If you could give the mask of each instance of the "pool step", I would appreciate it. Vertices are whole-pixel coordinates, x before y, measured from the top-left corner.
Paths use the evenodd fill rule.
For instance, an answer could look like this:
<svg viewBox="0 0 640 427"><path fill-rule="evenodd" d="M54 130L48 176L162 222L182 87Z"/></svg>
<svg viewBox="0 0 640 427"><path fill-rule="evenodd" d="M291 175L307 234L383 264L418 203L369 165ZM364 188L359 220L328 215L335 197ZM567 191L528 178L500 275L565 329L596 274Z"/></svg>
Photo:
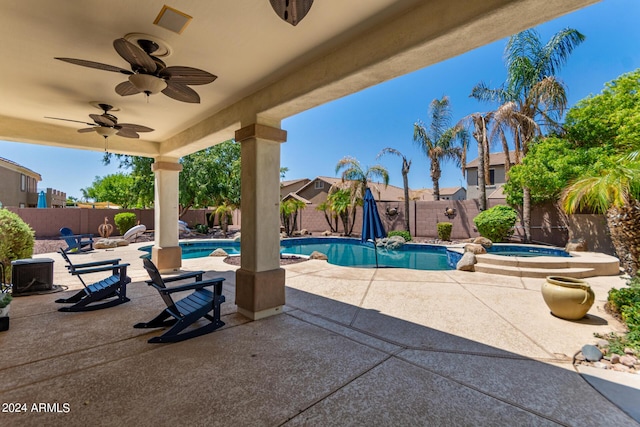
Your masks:
<svg viewBox="0 0 640 427"><path fill-rule="evenodd" d="M509 265L500 265L480 262L474 265L476 272L505 275L509 276L518 277L544 278L548 276L562 276L576 278L585 278L597 275L594 268L555 268L533 267L521 267Z"/></svg>

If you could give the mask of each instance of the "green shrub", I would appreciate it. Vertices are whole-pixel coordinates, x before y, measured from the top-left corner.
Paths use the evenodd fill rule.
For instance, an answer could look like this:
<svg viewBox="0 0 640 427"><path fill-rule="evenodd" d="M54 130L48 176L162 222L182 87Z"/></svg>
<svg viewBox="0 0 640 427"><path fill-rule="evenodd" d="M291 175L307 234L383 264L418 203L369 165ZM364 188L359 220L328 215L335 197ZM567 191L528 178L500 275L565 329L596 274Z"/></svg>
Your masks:
<svg viewBox="0 0 640 427"><path fill-rule="evenodd" d="M119 232L123 236L126 232L137 224L137 216L133 213L125 212L123 213L119 213L114 216L114 221Z"/></svg>
<svg viewBox="0 0 640 427"><path fill-rule="evenodd" d="M608 302L607 307L615 315L619 316L626 325L628 329L628 333L625 337L612 333L605 337L610 343L610 351L613 353L623 354L624 347L631 347L640 350L640 276L636 276L627 283L630 287L619 289L612 288L608 294Z"/></svg>
<svg viewBox="0 0 640 427"><path fill-rule="evenodd" d="M440 222L438 223L437 224L437 228L438 238L441 240L446 241L450 241L451 234L452 230L452 223L448 222Z"/></svg>
<svg viewBox="0 0 640 427"><path fill-rule="evenodd" d="M387 237L398 236L399 236L403 237L406 242L408 242L412 240L412 238L409 232L405 230L393 230L395 231L390 231L387 233Z"/></svg>
<svg viewBox="0 0 640 427"><path fill-rule="evenodd" d="M478 214L473 220L480 234L494 242L500 242L513 234L514 228L517 218L517 212L512 208L505 205L497 205Z"/></svg>
<svg viewBox="0 0 640 427"><path fill-rule="evenodd" d="M197 233L204 234L208 234L209 230L209 226L206 224L196 224L194 228L195 229Z"/></svg>
<svg viewBox="0 0 640 427"><path fill-rule="evenodd" d="M11 261L19 259L31 258L33 254L34 240L34 232L29 225L22 220L18 215L6 209L0 209L0 248L0 261L5 268L5 272L4 276L7 283L11 283Z"/></svg>
<svg viewBox="0 0 640 427"><path fill-rule="evenodd" d="M5 308L11 302L12 298L12 294L5 292L1 293L0 294L0 309Z"/></svg>

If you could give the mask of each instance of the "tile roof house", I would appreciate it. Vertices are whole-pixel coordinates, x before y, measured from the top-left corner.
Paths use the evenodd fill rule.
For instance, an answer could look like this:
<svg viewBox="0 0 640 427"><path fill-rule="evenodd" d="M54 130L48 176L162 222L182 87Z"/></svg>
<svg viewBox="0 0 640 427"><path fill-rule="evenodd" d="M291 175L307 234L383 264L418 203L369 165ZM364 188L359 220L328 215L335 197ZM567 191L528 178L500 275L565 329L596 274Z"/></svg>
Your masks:
<svg viewBox="0 0 640 427"><path fill-rule="evenodd" d="M349 185L342 182L341 178L319 176L312 180L307 180L308 182L296 191L284 194L283 199L290 197L294 197L309 204L319 204L326 201L329 190L332 186L338 186ZM404 199L404 189L389 184L386 188L382 183L371 183L370 187L374 196L377 201L398 201Z"/></svg>
<svg viewBox="0 0 640 427"><path fill-rule="evenodd" d="M456 187L450 187L440 188L440 200L466 200L467 196L467 190L463 187L460 186ZM433 193L433 189L425 188L409 192L411 200L428 201L434 201Z"/></svg>
<svg viewBox="0 0 640 427"><path fill-rule="evenodd" d="M490 181L486 183L486 190L488 198L493 198L504 199L505 197L500 188L506 183L507 179L505 171L505 156L504 152L499 152L495 153L490 153L489 160ZM479 162L477 158L467 164L465 169L467 182L467 199L477 199L480 194L478 183L478 170ZM510 165L515 165L515 151L509 151L509 161Z"/></svg>

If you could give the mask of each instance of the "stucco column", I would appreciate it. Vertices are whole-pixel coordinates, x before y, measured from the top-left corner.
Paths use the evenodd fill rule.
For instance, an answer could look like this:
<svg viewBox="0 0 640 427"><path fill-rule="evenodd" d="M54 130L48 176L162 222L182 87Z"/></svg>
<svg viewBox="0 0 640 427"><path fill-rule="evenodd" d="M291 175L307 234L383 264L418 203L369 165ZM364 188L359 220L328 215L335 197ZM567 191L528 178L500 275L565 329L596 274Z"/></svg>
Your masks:
<svg viewBox="0 0 640 427"><path fill-rule="evenodd" d="M152 170L155 175L154 234L154 244L151 255L152 260L160 272L168 272L180 270L181 264L181 249L179 245L179 231L178 227L179 211L178 201L179 183L179 173L182 169L182 165L178 163L178 159L156 159L152 166Z"/></svg>
<svg viewBox="0 0 640 427"><path fill-rule="evenodd" d="M254 123L236 131L235 140L241 143L242 170L241 175L241 211L242 215L241 230L241 267L236 273L236 302L239 313L251 319L255 320L280 313L285 302L285 271L280 268L280 223L279 214L280 192L279 181L280 159L280 143L286 141L286 131L262 124Z"/></svg>

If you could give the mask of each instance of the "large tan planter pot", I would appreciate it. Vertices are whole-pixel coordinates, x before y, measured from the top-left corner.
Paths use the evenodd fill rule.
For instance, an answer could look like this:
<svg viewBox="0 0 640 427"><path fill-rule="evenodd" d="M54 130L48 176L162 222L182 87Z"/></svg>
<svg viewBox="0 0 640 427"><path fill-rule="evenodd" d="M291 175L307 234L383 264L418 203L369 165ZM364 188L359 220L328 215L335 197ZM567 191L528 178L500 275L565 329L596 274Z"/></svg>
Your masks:
<svg viewBox="0 0 640 427"><path fill-rule="evenodd" d="M595 295L589 284L583 280L569 277L557 276L548 276L543 284L541 289L544 300L553 315L568 320L577 320L583 318L587 313L595 301Z"/></svg>

